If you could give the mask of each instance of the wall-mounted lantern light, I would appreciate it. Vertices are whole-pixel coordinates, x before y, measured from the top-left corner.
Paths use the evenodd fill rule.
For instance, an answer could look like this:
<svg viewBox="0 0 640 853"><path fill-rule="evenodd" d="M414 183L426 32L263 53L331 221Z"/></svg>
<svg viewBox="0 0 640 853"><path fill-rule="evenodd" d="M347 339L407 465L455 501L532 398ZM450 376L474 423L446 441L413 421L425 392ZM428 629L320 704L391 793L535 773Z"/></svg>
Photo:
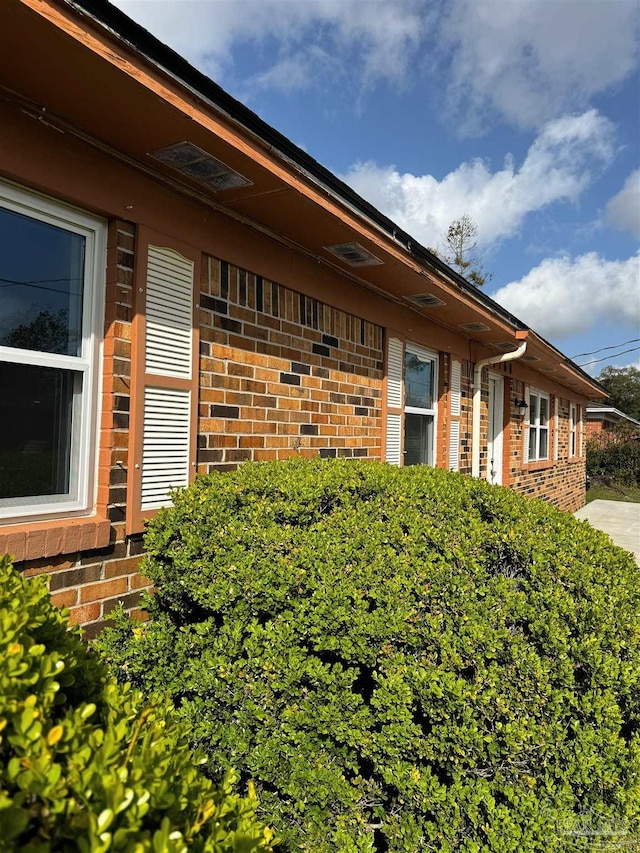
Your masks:
<svg viewBox="0 0 640 853"><path fill-rule="evenodd" d="M518 412L522 418L524 418L528 407L527 401L523 398L518 399L517 396L514 401L514 405L518 410Z"/></svg>

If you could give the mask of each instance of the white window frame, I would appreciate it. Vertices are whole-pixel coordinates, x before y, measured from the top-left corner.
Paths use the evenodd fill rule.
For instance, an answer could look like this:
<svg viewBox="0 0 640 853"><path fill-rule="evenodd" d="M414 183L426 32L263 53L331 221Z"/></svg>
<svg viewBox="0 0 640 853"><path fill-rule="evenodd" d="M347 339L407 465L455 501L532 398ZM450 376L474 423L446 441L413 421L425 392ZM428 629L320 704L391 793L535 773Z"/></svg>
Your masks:
<svg viewBox="0 0 640 853"><path fill-rule="evenodd" d="M529 435L528 460L524 460L530 463L550 460L550 448L549 443L550 433L549 429L550 419L550 395L533 388L529 390L529 418L528 425ZM547 418L545 426L540 423L540 400L546 400L547 406ZM547 438L547 449L545 457L540 455L540 436L546 432ZM537 406L534 402L535 398L538 401Z"/></svg>
<svg viewBox="0 0 640 853"><path fill-rule="evenodd" d="M70 456L71 476L69 495L51 499L50 495L27 502L19 498L0 499L0 522L36 521L89 514L95 504L97 460L97 417L100 394L100 371L106 266L107 222L59 201L0 180L0 207L84 237L85 241L85 258L83 292L82 338L79 356L73 356L0 346L0 362L55 368L71 372L77 377L74 395Z"/></svg>
<svg viewBox="0 0 640 853"><path fill-rule="evenodd" d="M578 447L577 441L578 437L577 420L577 404L570 403L570 426L569 449L569 457L573 458L578 455L577 451Z"/></svg>
<svg viewBox="0 0 640 853"><path fill-rule="evenodd" d="M439 357L437 352L432 351L413 343L406 342L405 355L410 354L425 362L431 362L433 366L433 381L432 394L433 404L431 408L409 406L405 404L404 409L404 414L414 414L433 417L432 446L427 450L430 461L425 464L435 468L437 456L437 445L438 427L437 408L439 381L438 371L439 363ZM404 362L403 359L403 381L406 381ZM403 454L403 466L404 464L404 452ZM403 434L405 428L403 423Z"/></svg>

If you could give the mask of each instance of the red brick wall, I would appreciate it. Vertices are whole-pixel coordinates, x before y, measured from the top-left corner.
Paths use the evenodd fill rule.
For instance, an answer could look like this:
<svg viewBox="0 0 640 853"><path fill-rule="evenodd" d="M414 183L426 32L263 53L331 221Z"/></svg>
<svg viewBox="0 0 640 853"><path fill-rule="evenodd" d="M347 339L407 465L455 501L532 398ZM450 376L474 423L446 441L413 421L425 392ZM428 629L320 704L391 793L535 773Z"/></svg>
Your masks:
<svg viewBox="0 0 640 853"><path fill-rule="evenodd" d="M582 438L582 452L574 458L569 458L570 415L569 401L550 394L551 416L549 435L549 459L544 462L531 463L523 459L524 444L523 429L526 422L512 403L516 398L521 399L525 391L525 383L512 376L518 365L507 363L491 367L491 371L503 373L505 384L505 407L510 420L503 435L505 460L503 468L503 484L527 496L542 498L561 509L572 512L585 505L586 475L584 431L578 430L578 442ZM461 427L460 472L471 475L471 441L473 364L465 360L462 365L461 394ZM487 424L488 374L485 369L482 378L480 440L480 470L482 478L486 477L487 455ZM553 418L558 407L558 452L555 460L555 424Z"/></svg>
<svg viewBox="0 0 640 853"><path fill-rule="evenodd" d="M280 459L297 454L308 456L380 457L382 430L383 333L380 327L209 256L203 261L200 304L201 377L198 464L198 473L234 468L242 461Z"/></svg>
<svg viewBox="0 0 640 853"><path fill-rule="evenodd" d="M510 447L509 486L528 496L543 498L563 510L573 512L584 505L586 490L586 469L584 431L578 427L576 439L578 454L570 458L570 402L557 395L550 395L551 413L549 436L549 461L523 464L523 430L527 422L516 414L512 418L510 432ZM512 379L512 398L524 396L524 383ZM557 460L555 459L556 435L555 414L557 410L558 415L557 424Z"/></svg>
<svg viewBox="0 0 640 853"><path fill-rule="evenodd" d="M617 440L616 431L616 424L612 421L602 417L595 419L588 419L586 422L586 437L587 441L593 441L602 447Z"/></svg>

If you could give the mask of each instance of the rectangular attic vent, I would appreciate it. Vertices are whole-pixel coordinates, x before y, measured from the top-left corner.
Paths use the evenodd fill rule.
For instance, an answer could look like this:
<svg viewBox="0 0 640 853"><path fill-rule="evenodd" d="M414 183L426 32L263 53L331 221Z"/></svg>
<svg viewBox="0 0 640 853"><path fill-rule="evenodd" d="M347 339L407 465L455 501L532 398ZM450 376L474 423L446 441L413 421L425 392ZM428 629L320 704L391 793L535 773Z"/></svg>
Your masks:
<svg viewBox="0 0 640 853"><path fill-rule="evenodd" d="M251 185L251 181L222 162L190 142L184 141L179 143L149 152L151 156L195 181L205 186L214 192L238 188Z"/></svg>
<svg viewBox="0 0 640 853"><path fill-rule="evenodd" d="M513 349L515 345L514 342L508 341L503 342L494 343L494 347L501 350L508 350Z"/></svg>
<svg viewBox="0 0 640 853"><path fill-rule="evenodd" d="M328 251L348 264L355 267L362 267L376 265L382 265L382 261L357 242L338 244L323 247Z"/></svg>
<svg viewBox="0 0 640 853"><path fill-rule="evenodd" d="M426 293L422 294L416 294L407 298L411 301L422 307L437 307L446 305L446 302L431 294Z"/></svg>
<svg viewBox="0 0 640 853"><path fill-rule="evenodd" d="M521 360L524 362L539 362L540 358L536 356L530 355L526 356L522 356Z"/></svg>
<svg viewBox="0 0 640 853"><path fill-rule="evenodd" d="M459 327L469 331L489 331L490 327L483 323L479 322L470 322L472 323L461 324Z"/></svg>

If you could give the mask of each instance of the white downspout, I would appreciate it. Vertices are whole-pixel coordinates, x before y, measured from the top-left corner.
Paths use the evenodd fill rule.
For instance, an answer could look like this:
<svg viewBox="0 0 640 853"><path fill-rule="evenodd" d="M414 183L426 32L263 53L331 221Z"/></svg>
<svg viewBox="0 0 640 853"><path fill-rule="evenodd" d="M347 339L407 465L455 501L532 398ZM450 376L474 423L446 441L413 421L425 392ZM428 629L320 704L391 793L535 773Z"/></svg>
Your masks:
<svg viewBox="0 0 640 853"><path fill-rule="evenodd" d="M475 364L473 384L472 413L472 476L478 478L480 474L480 421L481 389L481 377L483 368L487 366L519 359L525 352L528 344L524 339L516 350L497 356L493 356L480 360Z"/></svg>

